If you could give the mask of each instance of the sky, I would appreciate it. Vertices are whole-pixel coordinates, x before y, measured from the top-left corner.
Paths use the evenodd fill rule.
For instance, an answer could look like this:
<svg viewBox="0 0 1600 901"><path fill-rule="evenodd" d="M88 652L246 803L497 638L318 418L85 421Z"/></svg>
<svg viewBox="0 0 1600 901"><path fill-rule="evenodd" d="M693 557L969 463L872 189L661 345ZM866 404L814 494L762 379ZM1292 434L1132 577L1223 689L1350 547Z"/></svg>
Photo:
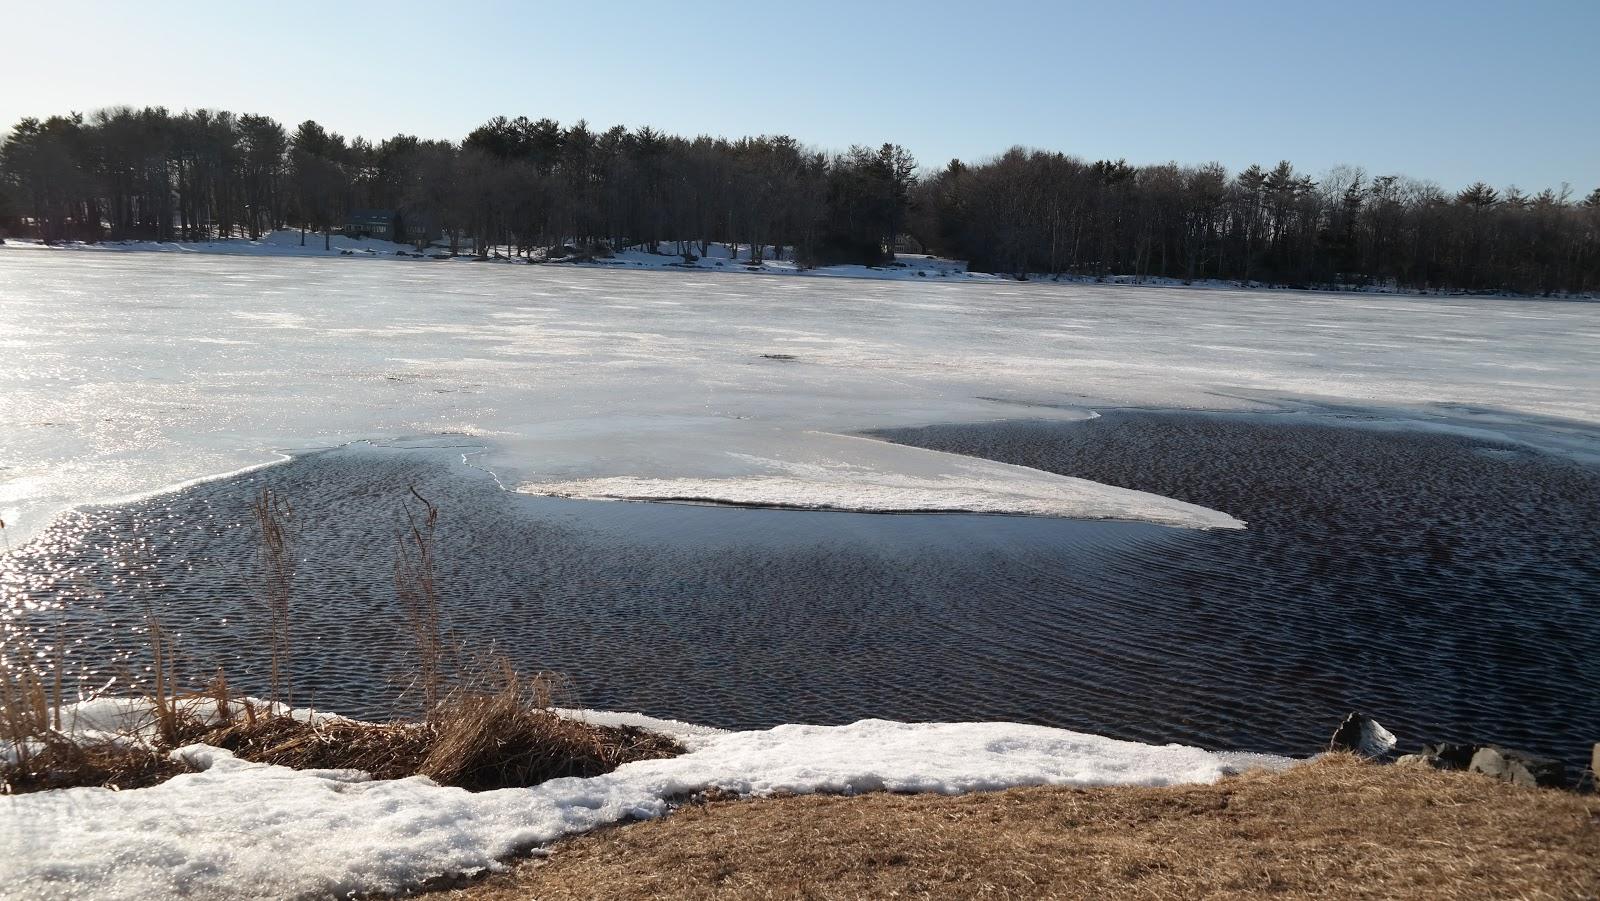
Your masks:
<svg viewBox="0 0 1600 901"><path fill-rule="evenodd" d="M1580 196L1600 186L1600 0L1354 0L1350 2L1153 0L935 2L645 3L388 3L280 0L253 3L79 2L66 5L0 0L0 54L8 74L0 89L0 122L120 104L222 109L271 115L291 126L309 117L342 134L379 139L399 133L456 140L495 114L652 127L685 135L787 134L823 150L891 141L908 147L925 167L984 159L1017 145L1138 163L1220 161L1232 169L1286 158L1313 175L1340 164L1427 178L1453 190L1477 180L1534 191L1568 182Z"/></svg>

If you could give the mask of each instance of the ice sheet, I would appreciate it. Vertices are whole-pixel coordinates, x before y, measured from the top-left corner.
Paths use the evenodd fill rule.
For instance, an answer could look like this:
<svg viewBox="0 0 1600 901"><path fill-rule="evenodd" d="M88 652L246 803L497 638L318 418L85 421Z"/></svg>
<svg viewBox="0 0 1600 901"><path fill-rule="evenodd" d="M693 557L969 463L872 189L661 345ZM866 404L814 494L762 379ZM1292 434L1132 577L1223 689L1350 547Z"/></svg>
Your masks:
<svg viewBox="0 0 1600 901"><path fill-rule="evenodd" d="M706 443L704 434L694 433L688 447L674 447L669 459L636 467L657 474L524 482L518 489L528 493L579 498L670 501L881 512L921 512L1006 514L1141 521L1192 528L1242 528L1246 524L1224 513L1156 495L1030 469L850 436L791 430L772 436L750 436L732 444Z"/></svg>

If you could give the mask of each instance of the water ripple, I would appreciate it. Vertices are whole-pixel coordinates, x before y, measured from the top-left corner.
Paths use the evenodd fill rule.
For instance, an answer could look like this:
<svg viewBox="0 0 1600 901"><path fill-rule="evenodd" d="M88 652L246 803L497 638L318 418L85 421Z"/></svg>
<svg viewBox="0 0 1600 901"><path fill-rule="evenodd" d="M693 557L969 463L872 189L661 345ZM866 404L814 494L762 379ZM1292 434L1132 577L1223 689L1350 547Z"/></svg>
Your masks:
<svg viewBox="0 0 1600 901"><path fill-rule="evenodd" d="M891 440L1009 462L1158 493L1225 511L1252 523L1246 532L1197 532L1144 525L972 516L892 516L568 501L513 495L441 451L341 449L121 507L77 511L0 564L0 611L47 649L61 643L88 685L138 677L147 662L139 638L147 608L178 638L183 670L196 683L222 664L241 688L264 689L264 614L249 499L264 486L286 494L297 508L294 683L298 699L360 716L394 716L412 653L391 580L399 506L411 484L441 507L438 553L449 628L464 647L502 649L522 665L567 673L577 702L736 727L858 719L1014 719L1133 738L1301 754L1317 749L1347 709L1369 710L1406 739L1490 739L1579 762L1600 714L1600 472L1547 456L1452 437L1282 423L1244 416L1113 413L1088 423L943 426L884 433Z"/></svg>

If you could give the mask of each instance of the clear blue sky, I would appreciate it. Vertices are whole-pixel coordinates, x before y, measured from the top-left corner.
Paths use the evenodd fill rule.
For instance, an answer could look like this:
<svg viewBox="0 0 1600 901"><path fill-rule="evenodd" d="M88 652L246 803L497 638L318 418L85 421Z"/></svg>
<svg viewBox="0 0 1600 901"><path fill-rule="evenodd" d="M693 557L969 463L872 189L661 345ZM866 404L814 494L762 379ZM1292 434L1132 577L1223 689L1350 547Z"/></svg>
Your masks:
<svg viewBox="0 0 1600 901"><path fill-rule="evenodd" d="M1453 190L1475 179L1533 190L1569 181L1580 195L1600 185L1600 0L1391 0L1376 2L1094 0L892 3L776 2L536 3L228 2L8 3L0 39L7 76L0 91L0 118L7 128L20 117L122 104L220 108L273 115L289 125L311 117L344 134L381 138L399 132L456 139L496 113L658 128L688 134L786 133L826 150L893 140L909 147L924 165L989 156L1017 144L1142 163L1220 161L1232 168L1286 158L1314 174L1340 162L1432 179Z"/></svg>

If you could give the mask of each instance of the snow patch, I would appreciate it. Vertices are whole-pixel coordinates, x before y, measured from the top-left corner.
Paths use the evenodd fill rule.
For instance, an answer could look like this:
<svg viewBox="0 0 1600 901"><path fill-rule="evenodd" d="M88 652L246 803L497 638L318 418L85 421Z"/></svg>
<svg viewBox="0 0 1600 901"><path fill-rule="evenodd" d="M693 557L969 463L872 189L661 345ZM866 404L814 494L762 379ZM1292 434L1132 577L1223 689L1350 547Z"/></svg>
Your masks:
<svg viewBox="0 0 1600 901"><path fill-rule="evenodd" d="M0 893L35 899L126 899L185 896L215 898L303 897L398 891L433 878L494 868L504 858L562 837L624 820L664 815L674 798L714 788L750 795L881 790L954 793L1029 785L1087 786L1207 783L1244 768L1288 766L1288 759L1259 755L1215 753L1179 745L1153 746L1045 727L1005 723L905 723L865 720L845 726L786 725L769 730L699 735L697 749L676 759L635 762L602 777L556 779L536 787L477 793L439 786L423 776L378 782L349 771L305 771L248 763L216 749L193 745L175 752L204 770L153 787L119 792L85 788L17 796L0 803Z"/></svg>

